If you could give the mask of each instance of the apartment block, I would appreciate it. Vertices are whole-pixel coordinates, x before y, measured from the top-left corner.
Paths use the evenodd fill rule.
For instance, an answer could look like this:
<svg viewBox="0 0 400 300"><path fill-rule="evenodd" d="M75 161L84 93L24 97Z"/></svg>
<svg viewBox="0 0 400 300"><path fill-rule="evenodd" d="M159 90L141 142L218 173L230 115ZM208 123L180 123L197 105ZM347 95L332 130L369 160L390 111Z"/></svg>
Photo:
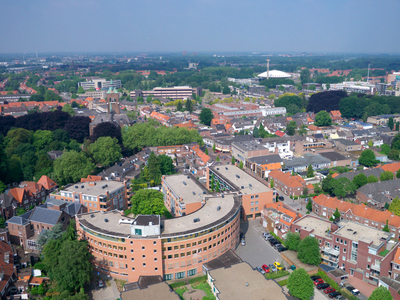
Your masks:
<svg viewBox="0 0 400 300"><path fill-rule="evenodd" d="M298 196L303 195L304 188L306 187L306 182L301 176L297 175L293 176L289 173L286 173L279 170L273 170L268 174L270 185L271 183L272 179L274 183L274 187L282 191L285 195L292 196Z"/></svg>
<svg viewBox="0 0 400 300"><path fill-rule="evenodd" d="M232 143L232 156L234 156L237 161L241 161L245 163L247 159L258 156L264 156L270 154L268 149L261 144L257 141L252 140L250 141L246 141L236 142Z"/></svg>
<svg viewBox="0 0 400 300"><path fill-rule="evenodd" d="M102 181L86 182L82 182L73 184L56 193L52 193L51 196L59 200L80 203L86 207L89 212L100 211L110 211L114 209L123 210L127 209L127 188L124 182L100 180Z"/></svg>
<svg viewBox="0 0 400 300"><path fill-rule="evenodd" d="M110 88L110 87L118 89L122 86L121 80L113 80L107 81L106 79L98 77L89 77L83 82L79 82L77 87L81 87L86 91L92 88L92 89L97 90L105 90Z"/></svg>
<svg viewBox="0 0 400 300"><path fill-rule="evenodd" d="M212 167L207 167L206 182L206 186L211 190L211 184L214 179L215 185L218 181L221 192L233 192L239 194L241 201L241 218L245 220L261 217L261 212L265 205L273 203L276 195L275 191L269 188L266 182L239 168L233 165L220 165Z"/></svg>
<svg viewBox="0 0 400 300"><path fill-rule="evenodd" d="M162 176L162 191L164 195L164 202L166 207L171 213L175 217L183 216L191 213L201 208L205 202L205 197L209 194L207 189L203 186L191 175L177 174L178 175Z"/></svg>

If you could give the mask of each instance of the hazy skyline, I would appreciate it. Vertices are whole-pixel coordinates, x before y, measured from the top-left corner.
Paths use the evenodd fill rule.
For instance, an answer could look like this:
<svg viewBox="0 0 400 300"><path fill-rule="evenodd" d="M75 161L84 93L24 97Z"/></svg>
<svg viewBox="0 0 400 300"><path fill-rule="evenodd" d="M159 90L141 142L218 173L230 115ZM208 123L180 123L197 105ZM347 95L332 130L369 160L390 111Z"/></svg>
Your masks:
<svg viewBox="0 0 400 300"><path fill-rule="evenodd" d="M260 0L237 1L233 0L201 0L193 1L171 0L167 1L155 0L134 1L124 0L109 1L101 0L70 0L6 1L1 2L2 17L0 19L0 53L47 52L180 52L185 50L189 52L234 52L249 51L272 52L315 52L400 53L400 19L398 15L400 8L400 1L394 0L379 2L368 0L337 0L333 1L313 0L284 0L280 1Z"/></svg>

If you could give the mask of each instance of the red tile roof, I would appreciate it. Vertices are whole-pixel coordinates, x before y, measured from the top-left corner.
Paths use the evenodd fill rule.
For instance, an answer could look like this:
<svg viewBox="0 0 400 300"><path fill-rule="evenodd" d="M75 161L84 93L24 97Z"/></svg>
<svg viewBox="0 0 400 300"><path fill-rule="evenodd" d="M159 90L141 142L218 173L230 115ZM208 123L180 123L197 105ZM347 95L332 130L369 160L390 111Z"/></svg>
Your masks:
<svg viewBox="0 0 400 300"><path fill-rule="evenodd" d="M346 212L351 211L353 215L373 221L385 224L387 219L389 224L389 225L398 228L400 227L400 217L395 215L388 211L381 211L369 208L363 204L355 204L348 202L340 200L335 197L329 197L323 194L322 194L313 199L316 204L333 209L339 208L337 209L342 212Z"/></svg>
<svg viewBox="0 0 400 300"><path fill-rule="evenodd" d="M278 180L285 184L286 186L294 188L297 187L303 187L305 184L305 180L298 175L294 176L293 177L290 173L286 173L278 170L274 170L270 172L268 176L271 178L273 178Z"/></svg>
<svg viewBox="0 0 400 300"><path fill-rule="evenodd" d="M23 201L23 198L25 193L25 189L23 188L14 188L10 190L9 193L13 197L20 203L24 202Z"/></svg>
<svg viewBox="0 0 400 300"><path fill-rule="evenodd" d="M279 221L288 226L289 226L296 220L297 214L294 212L290 210L285 208L282 203L278 202L279 203L270 203L265 205L265 208L273 208L280 212L285 214L291 217L292 218L291 222L286 222L282 217Z"/></svg>
<svg viewBox="0 0 400 300"><path fill-rule="evenodd" d="M396 172L400 169L400 162L396 162L396 163L387 164L380 167L385 171Z"/></svg>
<svg viewBox="0 0 400 300"><path fill-rule="evenodd" d="M286 134L283 132L278 130L278 131L275 132L275 136L276 135L280 137L282 137Z"/></svg>
<svg viewBox="0 0 400 300"><path fill-rule="evenodd" d="M46 175L42 175L38 182L39 184L43 185L46 190L49 190L57 185L54 181L47 176Z"/></svg>
<svg viewBox="0 0 400 300"><path fill-rule="evenodd" d="M102 177L100 176L90 175L89 174L87 178L81 178L81 182L86 182L101 181L102 179Z"/></svg>

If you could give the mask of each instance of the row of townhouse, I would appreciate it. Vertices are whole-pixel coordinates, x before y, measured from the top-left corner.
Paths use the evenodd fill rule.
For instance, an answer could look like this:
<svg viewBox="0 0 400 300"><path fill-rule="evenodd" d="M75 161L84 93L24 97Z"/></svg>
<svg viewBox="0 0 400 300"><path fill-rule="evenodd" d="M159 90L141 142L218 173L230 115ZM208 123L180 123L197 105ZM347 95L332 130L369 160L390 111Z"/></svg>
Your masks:
<svg viewBox="0 0 400 300"><path fill-rule="evenodd" d="M0 205L1 215L6 219L13 217L17 208L22 208L28 210L32 207L40 204L45 201L46 197L57 188L57 184L47 176L43 175L38 182L24 182L18 187L13 188L7 191L6 193L0 194Z"/></svg>

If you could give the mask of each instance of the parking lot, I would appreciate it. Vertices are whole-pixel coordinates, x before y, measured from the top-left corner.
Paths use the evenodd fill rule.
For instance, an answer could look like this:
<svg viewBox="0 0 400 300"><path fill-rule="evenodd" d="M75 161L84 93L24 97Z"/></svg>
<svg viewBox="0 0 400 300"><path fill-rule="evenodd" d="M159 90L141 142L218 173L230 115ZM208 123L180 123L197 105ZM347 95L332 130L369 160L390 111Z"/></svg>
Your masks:
<svg viewBox="0 0 400 300"><path fill-rule="evenodd" d="M260 219L256 219L241 223L241 232L245 234L246 246L239 245L236 251L238 255L242 260L247 262L254 268L258 266L262 266L264 264L271 264L275 262L282 262L279 252L272 247L271 248L270 244L263 238L262 233L266 231L260 223Z"/></svg>

